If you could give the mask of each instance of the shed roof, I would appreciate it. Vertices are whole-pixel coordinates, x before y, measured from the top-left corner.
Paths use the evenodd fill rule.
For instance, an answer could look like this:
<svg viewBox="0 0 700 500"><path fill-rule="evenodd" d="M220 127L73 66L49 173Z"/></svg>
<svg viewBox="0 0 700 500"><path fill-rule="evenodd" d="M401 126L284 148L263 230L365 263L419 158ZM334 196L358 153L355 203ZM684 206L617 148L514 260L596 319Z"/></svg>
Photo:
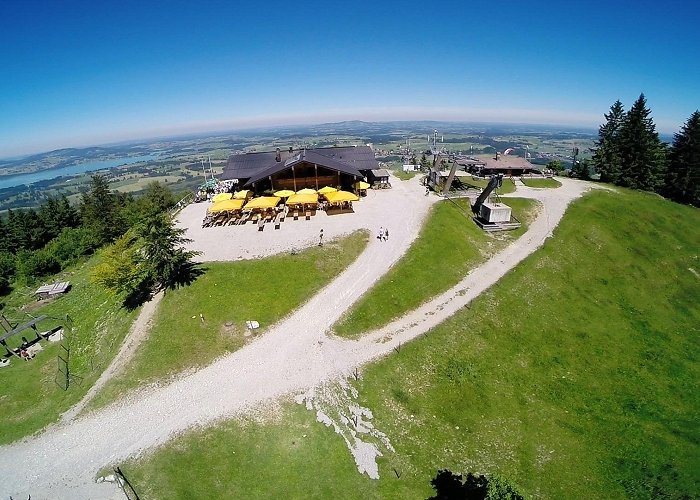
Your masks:
<svg viewBox="0 0 700 500"><path fill-rule="evenodd" d="M70 281L64 282L58 282L51 284L45 284L40 287L35 291L35 295L42 294L54 295L66 292L70 287Z"/></svg>
<svg viewBox="0 0 700 500"><path fill-rule="evenodd" d="M389 175L388 171L384 169L372 169L371 171L374 176L377 177L388 177Z"/></svg>

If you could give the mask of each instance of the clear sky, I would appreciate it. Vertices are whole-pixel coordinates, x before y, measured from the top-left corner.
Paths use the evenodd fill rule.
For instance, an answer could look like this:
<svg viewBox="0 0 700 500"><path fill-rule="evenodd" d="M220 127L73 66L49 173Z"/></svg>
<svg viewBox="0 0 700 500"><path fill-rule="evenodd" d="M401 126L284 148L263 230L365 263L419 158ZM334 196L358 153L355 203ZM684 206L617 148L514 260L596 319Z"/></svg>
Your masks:
<svg viewBox="0 0 700 500"><path fill-rule="evenodd" d="M693 1L618 1L560 2L402 1L262 1L0 0L0 157L65 147L88 145L178 133L224 130L257 126L361 119L366 121L421 119L559 124L598 127L613 101L620 99L627 109L644 92L659 132L675 132L700 105L700 3Z"/></svg>

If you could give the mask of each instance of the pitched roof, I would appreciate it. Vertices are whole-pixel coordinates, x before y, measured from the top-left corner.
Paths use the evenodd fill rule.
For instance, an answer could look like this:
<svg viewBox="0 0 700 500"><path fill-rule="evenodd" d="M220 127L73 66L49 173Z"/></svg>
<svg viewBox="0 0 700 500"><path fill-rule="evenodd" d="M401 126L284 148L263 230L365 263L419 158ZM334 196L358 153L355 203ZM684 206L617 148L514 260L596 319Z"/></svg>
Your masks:
<svg viewBox="0 0 700 500"><path fill-rule="evenodd" d="M276 161L276 152L249 153L230 156L221 178L222 180L231 179L247 179L246 185L289 168L301 162L312 163L351 175L362 177L360 170L370 170L378 166L372 150L366 146L357 147L340 147L297 150L290 153L286 151L280 151L280 162Z"/></svg>
<svg viewBox="0 0 700 500"><path fill-rule="evenodd" d="M527 169L538 168L533 165L526 159L521 157L506 155L499 155L499 159L497 160L491 155L483 155L478 158L483 161L486 169Z"/></svg>

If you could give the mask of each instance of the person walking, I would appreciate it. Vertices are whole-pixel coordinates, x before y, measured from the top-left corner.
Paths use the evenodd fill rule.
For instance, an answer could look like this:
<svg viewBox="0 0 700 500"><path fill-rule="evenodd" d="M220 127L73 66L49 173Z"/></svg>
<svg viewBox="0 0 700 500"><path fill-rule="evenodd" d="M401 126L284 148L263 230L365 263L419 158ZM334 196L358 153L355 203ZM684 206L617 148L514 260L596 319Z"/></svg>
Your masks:
<svg viewBox="0 0 700 500"><path fill-rule="evenodd" d="M324 233L322 228L320 229L319 240L319 246L323 246L323 237Z"/></svg>
<svg viewBox="0 0 700 500"><path fill-rule="evenodd" d="M384 233L384 228L382 227L381 226L379 230L378 239L381 241L383 241Z"/></svg>
<svg viewBox="0 0 700 500"><path fill-rule="evenodd" d="M389 234L388 228L385 228L384 233L384 240L388 242Z"/></svg>

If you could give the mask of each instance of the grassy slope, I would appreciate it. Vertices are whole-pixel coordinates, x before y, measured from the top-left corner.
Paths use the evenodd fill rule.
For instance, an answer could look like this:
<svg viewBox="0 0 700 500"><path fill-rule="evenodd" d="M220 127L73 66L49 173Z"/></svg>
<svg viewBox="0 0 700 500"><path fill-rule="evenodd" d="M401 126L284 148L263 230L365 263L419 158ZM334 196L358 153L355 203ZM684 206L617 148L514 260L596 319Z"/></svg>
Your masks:
<svg viewBox="0 0 700 500"><path fill-rule="evenodd" d="M476 179L469 177L462 177L460 179L462 183L477 189L482 190L488 185L490 179ZM499 195L512 193L516 191L516 187L515 184L511 178L505 177L503 179L501 188L497 189L496 191Z"/></svg>
<svg viewBox="0 0 700 500"><path fill-rule="evenodd" d="M671 498L699 495L700 448L697 415L700 410L698 348L700 281L688 268L699 270L699 211L642 194L626 192L621 196L598 192L572 205L552 240L468 308L428 334L366 369L359 385L361 403L373 410L376 428L388 434L396 451L380 459L380 481L371 481L357 473L341 440L298 406L288 407L276 423L230 422L217 428L185 435L148 458L125 468L141 493L160 498L216 497L225 491L245 492L247 498L274 496L283 492L289 497L371 498L423 498L432 493L428 483L438 468L498 474L511 480L528 496L551 498L653 498L666 493Z"/></svg>
<svg viewBox="0 0 700 500"><path fill-rule="evenodd" d="M422 172L418 171L413 171L405 172L402 170L394 170L393 173L396 177L403 181L406 181L411 179L417 175L424 175Z"/></svg>
<svg viewBox="0 0 700 500"><path fill-rule="evenodd" d="M561 184L558 180L550 178L532 178L522 177L522 182L527 186L537 188L557 188L561 186Z"/></svg>
<svg viewBox="0 0 700 500"><path fill-rule="evenodd" d="M6 443L34 432L57 419L61 413L80 400L114 356L138 311L127 311L121 308L121 301L89 282L89 272L100 257L93 257L90 261L77 267L72 273L63 273L60 278L71 280L72 289L68 294L38 309L31 311L33 315L45 314L57 318L65 318L66 313L73 319L73 331L70 354L70 367L73 374L79 376L66 392L53 381L57 375L57 357L62 350L58 343L41 342L44 350L28 363L14 358L10 367L0 369L0 385L3 391L0 397L3 419L0 429L0 443ZM14 291L8 301L10 306L34 300L30 297L33 287ZM38 325L46 329L59 324L65 324L63 320L56 319ZM13 337L10 346L16 346L22 339ZM33 337L30 330L26 335L29 340Z"/></svg>
<svg viewBox="0 0 700 500"><path fill-rule="evenodd" d="M362 333L378 327L415 308L427 300L450 288L466 275L468 271L521 235L527 229L527 222L534 216L535 204L532 200L510 198L506 201L513 209L514 214L524 225L517 230L494 236L479 229L464 213L471 213L467 199L455 200L461 208L450 202L441 202L433 207L427 223L407 253L334 327L337 334L344 337L357 337ZM382 303L381 309L375 306Z"/></svg>
<svg viewBox="0 0 700 500"><path fill-rule="evenodd" d="M157 312L151 333L126 369L108 384L94 401L93 406L100 406L115 399L126 390L180 373L191 368L204 366L220 355L237 350L245 344L245 321L253 319L260 323L262 331L296 308L352 263L364 249L368 240L368 233L359 231L343 239L328 242L322 247L311 248L295 255L279 255L259 260L228 263L206 263L207 272L191 286L167 293Z"/></svg>

